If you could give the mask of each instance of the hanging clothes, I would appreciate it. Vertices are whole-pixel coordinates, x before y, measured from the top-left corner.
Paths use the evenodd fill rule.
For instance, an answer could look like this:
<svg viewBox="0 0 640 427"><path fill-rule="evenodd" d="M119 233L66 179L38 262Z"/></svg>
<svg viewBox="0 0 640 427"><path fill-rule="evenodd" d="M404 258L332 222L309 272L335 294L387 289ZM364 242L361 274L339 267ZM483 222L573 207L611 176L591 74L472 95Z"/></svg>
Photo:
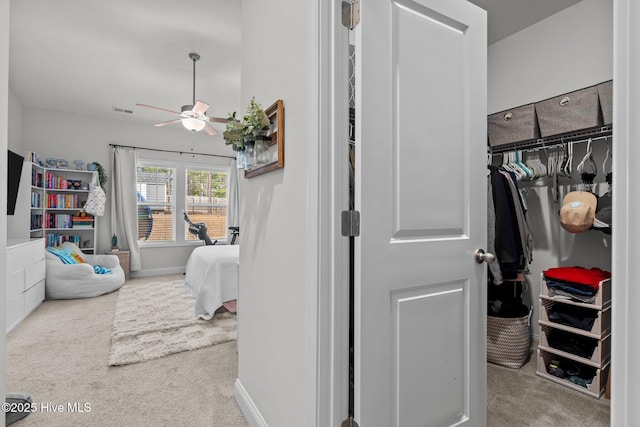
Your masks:
<svg viewBox="0 0 640 427"><path fill-rule="evenodd" d="M528 265L532 260L532 240L526 220L526 208L517 186L517 181L514 173L494 166L489 166L490 174L489 182L491 199L488 204L489 218L495 218L495 226L489 228L489 232L495 231L494 235L489 235L489 247L495 248L496 261L500 267L501 279L490 269L491 281L496 284L500 284L502 280L517 280L522 278L522 273L528 271Z"/></svg>

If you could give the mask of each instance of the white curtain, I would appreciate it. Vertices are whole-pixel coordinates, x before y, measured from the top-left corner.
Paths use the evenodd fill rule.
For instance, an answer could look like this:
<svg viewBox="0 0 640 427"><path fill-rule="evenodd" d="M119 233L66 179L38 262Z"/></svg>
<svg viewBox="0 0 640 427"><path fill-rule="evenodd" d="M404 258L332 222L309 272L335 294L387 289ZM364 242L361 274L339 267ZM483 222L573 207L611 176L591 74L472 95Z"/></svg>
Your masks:
<svg viewBox="0 0 640 427"><path fill-rule="evenodd" d="M232 236L228 228L232 226L239 226L239 205L238 182L236 160L234 159L230 162L231 168L229 175L228 185L227 189L228 193L227 222L227 242L230 244ZM239 240L236 240L236 244L238 244Z"/></svg>
<svg viewBox="0 0 640 427"><path fill-rule="evenodd" d="M111 196L111 233L117 236L119 245L124 249L130 251L130 271L136 271L141 270L140 252L137 239L138 235L137 225L138 211L136 192L136 173L138 154L134 149L123 147L112 147L111 166L112 173Z"/></svg>

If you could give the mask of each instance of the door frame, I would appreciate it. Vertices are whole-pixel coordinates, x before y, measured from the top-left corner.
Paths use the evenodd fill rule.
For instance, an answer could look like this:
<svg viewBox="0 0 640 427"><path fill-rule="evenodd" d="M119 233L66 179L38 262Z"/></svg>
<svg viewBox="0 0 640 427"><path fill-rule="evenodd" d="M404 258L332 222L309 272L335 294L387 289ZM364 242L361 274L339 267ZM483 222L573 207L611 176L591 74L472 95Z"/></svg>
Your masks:
<svg viewBox="0 0 640 427"><path fill-rule="evenodd" d="M640 256L640 243L637 238L640 234L640 223L632 221L640 210L640 200L633 191L633 175L640 160L640 121L631 119L640 115L640 83L637 78L640 72L640 29L632 24L632 17L640 15L640 6L636 0L614 0L613 93L613 119L614 127L613 150L613 167L616 177L614 182L612 204L613 208L612 267L613 286L612 291L612 315L611 426L619 427L630 425L640 417L640 408L636 403L640 398L640 388L629 378L639 378L640 368L637 362L640 352L640 341L635 332L640 324L640 311L636 308L640 300L640 287L630 285L637 275L635 267Z"/></svg>
<svg viewBox="0 0 640 427"><path fill-rule="evenodd" d="M307 321L310 338L308 369L315 374L308 389L310 410L307 425L320 427L327 426L339 426L348 415L348 394L347 381L349 369L348 351L349 295L349 240L341 235L340 211L348 209L348 170L347 157L348 125L348 50L349 36L347 28L341 25L342 4L341 0L311 2L310 37L310 115L308 167L308 261L307 278L309 289L307 302L308 314Z"/></svg>
<svg viewBox="0 0 640 427"><path fill-rule="evenodd" d="M341 2L336 0L329 2L320 2L311 8L310 85L310 111L308 188L309 218L308 250L309 256L308 281L310 290L307 302L310 339L309 346L309 367L315 374L309 386L309 426L339 425L347 414L347 396L345 380L348 370L348 342L344 325L348 323L348 308L344 298L349 265L344 261L348 250L346 239L340 237L339 213L345 207L345 191L348 181L340 148L348 136L346 125L348 106L346 102L348 42L348 31L340 24ZM635 261L640 258L640 242L632 236L640 236L640 223L631 221L634 213L640 212L640 199L632 197L629 175L640 161L640 144L629 144L640 139L640 122L631 118L640 114L640 82L632 77L640 74L640 53L630 57L629 52L640 52L640 27L632 25L631 18L640 14L640 5L631 0L613 0L614 10L614 110L615 131L613 165L617 178L613 192L613 223L622 225L613 228L612 249L612 273L616 283L613 289L612 338L612 375L611 427L622 427L640 418L640 406L633 404L640 399L640 389L627 379L640 377L640 342L632 332L640 326L640 312L632 305L640 302L640 288L627 285L634 279Z"/></svg>

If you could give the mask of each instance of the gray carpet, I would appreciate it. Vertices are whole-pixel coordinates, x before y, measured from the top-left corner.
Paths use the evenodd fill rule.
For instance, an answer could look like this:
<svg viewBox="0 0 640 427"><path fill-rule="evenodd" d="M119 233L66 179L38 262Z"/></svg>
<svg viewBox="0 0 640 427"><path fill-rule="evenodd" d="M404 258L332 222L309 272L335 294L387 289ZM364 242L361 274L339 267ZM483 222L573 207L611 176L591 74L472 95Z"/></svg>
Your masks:
<svg viewBox="0 0 640 427"><path fill-rule="evenodd" d="M522 368L518 369L507 368L489 363L487 369L487 397L488 427L609 427L610 401L603 398L597 399L536 375L536 358L532 357Z"/></svg>
<svg viewBox="0 0 640 427"><path fill-rule="evenodd" d="M237 372L236 342L232 341L192 351L175 354L159 359L124 366L108 367L113 315L118 292L95 298L78 300L46 301L7 337L8 391L24 391L30 393L39 411L12 425L17 427L34 426L202 426L243 427L247 425L233 397L233 387ZM84 408L86 402L91 412L70 413L67 406L70 402ZM63 412L51 412L55 405L63 405ZM168 280L177 280L181 275L163 276ZM40 407L49 403L49 411L41 412ZM132 283L150 278L128 280Z"/></svg>
<svg viewBox="0 0 640 427"><path fill-rule="evenodd" d="M130 365L114 367L108 367L112 322L118 292L95 298L79 300L46 301L7 337L7 361L8 391L28 391L39 409L43 404L64 405L64 412L36 412L12 425L17 427L34 426L199 426L242 427L248 426L233 398L233 386L237 373L237 357L235 341ZM488 427L605 427L609 425L609 401L588 396L535 375L536 366L534 358L521 369L511 369L488 364ZM67 403L89 404L90 412L68 413ZM165 280L175 280L182 276L164 276ZM132 279L128 284L147 279Z"/></svg>

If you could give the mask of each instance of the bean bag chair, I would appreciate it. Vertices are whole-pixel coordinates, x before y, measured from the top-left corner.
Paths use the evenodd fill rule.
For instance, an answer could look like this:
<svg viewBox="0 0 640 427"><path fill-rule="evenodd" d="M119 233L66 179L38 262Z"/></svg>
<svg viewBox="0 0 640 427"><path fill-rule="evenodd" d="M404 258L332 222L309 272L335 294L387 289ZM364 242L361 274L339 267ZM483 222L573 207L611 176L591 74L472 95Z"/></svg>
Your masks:
<svg viewBox="0 0 640 427"><path fill-rule="evenodd" d="M94 297L115 291L125 283L124 271L120 265L118 257L114 255L98 255L84 254L74 243L66 242L57 247L48 247L45 253L46 268L45 295L46 299L73 299Z"/></svg>

